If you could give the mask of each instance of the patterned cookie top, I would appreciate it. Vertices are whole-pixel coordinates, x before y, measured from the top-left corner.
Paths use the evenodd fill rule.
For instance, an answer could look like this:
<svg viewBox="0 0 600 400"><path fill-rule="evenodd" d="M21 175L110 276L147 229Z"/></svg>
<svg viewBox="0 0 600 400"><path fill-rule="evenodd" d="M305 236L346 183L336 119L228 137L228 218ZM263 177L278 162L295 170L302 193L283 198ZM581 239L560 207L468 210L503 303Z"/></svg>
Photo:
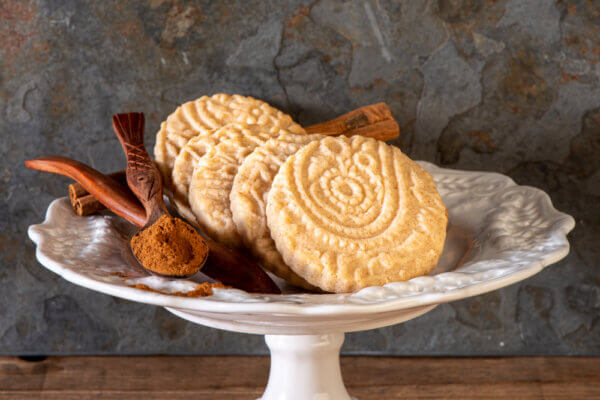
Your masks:
<svg viewBox="0 0 600 400"><path fill-rule="evenodd" d="M312 290L316 288L296 274L285 264L272 239L267 225L266 214L266 205L268 192L281 164L291 155L310 142L321 139L324 135L282 135L275 139L270 140L262 146L258 147L246 158L236 174L230 196L232 217L238 232L243 242L259 259L263 267L293 285Z"/></svg>
<svg viewBox="0 0 600 400"><path fill-rule="evenodd" d="M190 207L199 225L208 235L225 244L234 247L239 247L241 243L231 216L229 197L234 178L238 168L244 160L256 147L264 144L277 133L289 134L287 130L273 131L264 131L261 126L253 125L230 124L220 129L213 135L195 138L186 146L190 151L186 152L193 161L186 164L186 168L175 169L173 176L180 183L190 185L187 191ZM185 157L183 151L177 159ZM183 186L179 191L186 192ZM187 181L183 181L182 177L186 177ZM218 137L218 143L213 140Z"/></svg>
<svg viewBox="0 0 600 400"><path fill-rule="evenodd" d="M308 282L326 291L345 292L358 290L365 287L410 279L430 272L435 266L443 248L447 222L447 213L431 176L421 167L406 156L397 148L376 140L358 136L350 138L343 137L327 138L310 143L286 160L275 177L267 200L267 223L277 247L287 265Z"/></svg>
<svg viewBox="0 0 600 400"><path fill-rule="evenodd" d="M157 135L154 151L155 160L165 179L165 184L170 185L171 170L180 151L187 143L193 137L204 132L218 129L230 123L238 123L246 125L260 125L264 131L274 134L283 129L293 133L304 133L303 128L294 122L290 116L271 106L267 103L248 96L221 94L216 94L212 96L203 96L196 100L185 103L179 107L161 124L161 128Z"/></svg>
<svg viewBox="0 0 600 400"><path fill-rule="evenodd" d="M190 208L188 196L190 184L192 180L193 173L200 160L212 149L223 142L234 143L238 145L252 149L264 143L274 137L271 133L262 130L262 127L255 125L247 125L236 123L225 126L214 131L206 131L197 136L192 138L181 150L175 161L172 173L172 197L173 203L178 211L184 218L197 223L197 218Z"/></svg>

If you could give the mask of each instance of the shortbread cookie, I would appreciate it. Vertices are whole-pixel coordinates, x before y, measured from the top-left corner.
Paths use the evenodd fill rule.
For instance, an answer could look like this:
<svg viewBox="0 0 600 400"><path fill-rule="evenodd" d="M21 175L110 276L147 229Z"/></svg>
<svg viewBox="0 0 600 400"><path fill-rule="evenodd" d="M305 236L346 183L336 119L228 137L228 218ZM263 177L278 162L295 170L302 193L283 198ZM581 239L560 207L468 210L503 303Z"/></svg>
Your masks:
<svg viewBox="0 0 600 400"><path fill-rule="evenodd" d="M172 191L170 199L180 215L190 222L195 223L196 219L189 206L188 197L188 190L194 168L200 158L205 155L209 148L218 144L221 138L230 134L232 130L224 130L220 129L215 131L206 131L190 139L187 144L183 146L175 160L171 174L171 189Z"/></svg>
<svg viewBox="0 0 600 400"><path fill-rule="evenodd" d="M175 160L180 151L192 137L207 131L215 130L230 123L241 123L247 125L260 125L267 132L276 132L282 129L286 129L292 133L304 133L303 128L294 122L290 116L264 102L248 96L221 94L216 94L212 96L203 96L196 100L185 103L179 107L161 124L161 128L157 135L154 151L155 160L162 173L166 185L170 185L171 173Z"/></svg>
<svg viewBox="0 0 600 400"><path fill-rule="evenodd" d="M267 223L273 239L285 262L300 276L310 283L326 291L341 292L355 291L365 287L406 280L429 273L435 266L443 248L446 233L447 213L431 176L421 167L406 156L397 148L373 139L357 136L352 138L342 137L329 137L309 144L287 159L274 179L267 201Z"/></svg>
<svg viewBox="0 0 600 400"><path fill-rule="evenodd" d="M247 125L236 123L225 126L214 131L205 131L189 140L187 144L182 148L175 160L171 176L172 184L172 201L179 213L186 219L192 222L197 221L189 206L188 195L189 188L192 178L193 172L199 160L213 147L225 140L231 140L239 142L243 139L243 141L253 143L252 148L264 143L274 136L268 131L263 131L262 128L256 125Z"/></svg>
<svg viewBox="0 0 600 400"><path fill-rule="evenodd" d="M189 170L181 172L181 177L190 177L188 195L189 204L198 224L203 231L216 240L233 247L239 247L241 243L231 216L229 196L235 175L243 160L257 147L261 145L278 133L289 134L287 130L283 129L279 131L264 131L262 126L252 125L230 124L220 129L213 135L193 139L185 148L195 147L206 153L194 163L192 175ZM176 169L173 176L179 182L184 182L175 173L180 170ZM218 144L212 146L212 138L218 136ZM184 157L184 151L177 159ZM185 187L178 189L185 193Z"/></svg>
<svg viewBox="0 0 600 400"><path fill-rule="evenodd" d="M238 123L233 123L216 130L204 132L198 136L191 139L181 150L175 161L172 173L172 201L179 213L185 218L199 227L204 228L190 207L189 198L189 189L192 179L193 173L200 159L212 149L222 142L236 143L238 145L243 144L248 147L249 151L264 143L269 139L273 138L276 133L272 133L262 130L262 127L255 125L246 125Z"/></svg>
<svg viewBox="0 0 600 400"><path fill-rule="evenodd" d="M293 285L312 290L316 288L296 274L285 264L272 239L267 225L266 210L267 196L274 178L283 162L291 155L295 153L306 144L324 137L323 135L291 135L282 135L275 139L270 140L262 146L258 147L246 158L236 174L230 196L232 217L238 232L243 242L261 262L263 267Z"/></svg>
<svg viewBox="0 0 600 400"><path fill-rule="evenodd" d="M188 129L183 131L169 134L167 128L170 116L167 120L161 123L161 127L156 137L156 143L154 149L154 157L156 165L159 167L163 180L163 186L170 191L172 182L171 177L172 169L176 158L180 151L187 143L191 139L197 136L205 135L214 132L214 130L205 128L197 130Z"/></svg>

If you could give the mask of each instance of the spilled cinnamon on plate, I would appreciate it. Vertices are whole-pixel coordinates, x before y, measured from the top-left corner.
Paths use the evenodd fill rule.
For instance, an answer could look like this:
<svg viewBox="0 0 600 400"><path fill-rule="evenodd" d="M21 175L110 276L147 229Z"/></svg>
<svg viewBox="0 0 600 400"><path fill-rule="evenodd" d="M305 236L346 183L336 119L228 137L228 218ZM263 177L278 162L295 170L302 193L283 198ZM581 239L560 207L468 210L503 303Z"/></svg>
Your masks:
<svg viewBox="0 0 600 400"><path fill-rule="evenodd" d="M204 297L213 295L213 289L227 289L232 287L228 286L218 283L214 283L204 282L199 284L198 284L196 288L187 292L169 292L157 290L150 287L144 284L139 283L134 285L129 285L129 286L137 289L144 290L156 293L176 296L193 298L198 297Z"/></svg>
<svg viewBox="0 0 600 400"><path fill-rule="evenodd" d="M141 231L131 239L131 247L136 257L145 268L162 275L173 276L183 276L195 273L208 255L209 250L206 244L193 228L180 219L171 217L165 214L158 219L153 225Z"/></svg>

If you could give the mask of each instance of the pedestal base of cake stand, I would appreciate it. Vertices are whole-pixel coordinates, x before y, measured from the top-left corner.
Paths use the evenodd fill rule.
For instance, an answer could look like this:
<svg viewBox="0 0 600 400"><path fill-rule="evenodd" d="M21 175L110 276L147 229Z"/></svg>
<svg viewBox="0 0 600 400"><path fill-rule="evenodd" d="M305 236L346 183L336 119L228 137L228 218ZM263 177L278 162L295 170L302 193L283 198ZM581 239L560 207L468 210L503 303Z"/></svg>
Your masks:
<svg viewBox="0 0 600 400"><path fill-rule="evenodd" d="M352 400L343 383L340 365L339 354L344 338L344 333L332 333L334 334L310 335L266 335L265 340L270 350L271 360L269 379L265 392L259 400Z"/></svg>
<svg viewBox="0 0 600 400"><path fill-rule="evenodd" d="M238 332L264 335L271 357L271 363L268 383L263 396L258 400L351 400L342 380L339 356L345 333L377 328L397 324L418 317L433 309L437 305L425 305L419 307L375 313L344 313L328 315L287 315L279 313L225 313L188 310L165 307L168 311L182 318L195 323L215 328Z"/></svg>

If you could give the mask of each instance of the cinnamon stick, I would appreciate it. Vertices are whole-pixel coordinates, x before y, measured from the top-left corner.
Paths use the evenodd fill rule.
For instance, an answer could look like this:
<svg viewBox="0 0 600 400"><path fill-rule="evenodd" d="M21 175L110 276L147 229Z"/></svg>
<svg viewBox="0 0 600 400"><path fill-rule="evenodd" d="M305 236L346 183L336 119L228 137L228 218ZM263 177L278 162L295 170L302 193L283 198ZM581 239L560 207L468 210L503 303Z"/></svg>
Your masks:
<svg viewBox="0 0 600 400"><path fill-rule="evenodd" d="M358 108L334 119L329 121L304 128L307 133L312 134L317 133L327 135L345 135L347 136L360 135L373 138L384 141L392 140L397 138L399 134L399 128L391 113L387 104L383 102Z"/></svg>
<svg viewBox="0 0 600 400"><path fill-rule="evenodd" d="M74 206L78 198L85 196L89 194L83 187L80 183L76 182L75 183L69 184L68 187L68 194L72 205Z"/></svg>
<svg viewBox="0 0 600 400"><path fill-rule="evenodd" d="M85 216L90 215L99 211L106 208L97 200L90 194L78 197L72 202L72 206L75 212L79 216Z"/></svg>
<svg viewBox="0 0 600 400"><path fill-rule="evenodd" d="M73 209L78 216L85 216L93 214L106 208L106 207L92 196L89 193L80 183L76 182L68 185L68 193ZM110 177L126 187L127 187L125 171L119 171L109 175Z"/></svg>

